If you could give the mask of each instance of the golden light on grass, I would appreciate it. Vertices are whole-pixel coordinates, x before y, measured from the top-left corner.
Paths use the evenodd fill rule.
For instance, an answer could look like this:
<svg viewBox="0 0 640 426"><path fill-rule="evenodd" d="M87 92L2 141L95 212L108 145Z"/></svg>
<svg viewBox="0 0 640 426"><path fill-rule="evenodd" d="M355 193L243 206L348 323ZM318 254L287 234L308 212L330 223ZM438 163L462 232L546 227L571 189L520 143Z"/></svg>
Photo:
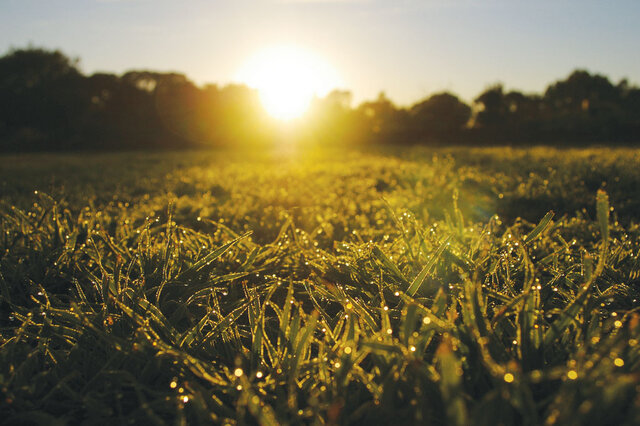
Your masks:
<svg viewBox="0 0 640 426"><path fill-rule="evenodd" d="M302 116L308 108L314 96L323 96L342 83L338 74L325 60L310 51L295 46L274 46L260 51L248 59L236 75L236 79L258 90L263 105L268 113L275 118L286 121Z"/></svg>

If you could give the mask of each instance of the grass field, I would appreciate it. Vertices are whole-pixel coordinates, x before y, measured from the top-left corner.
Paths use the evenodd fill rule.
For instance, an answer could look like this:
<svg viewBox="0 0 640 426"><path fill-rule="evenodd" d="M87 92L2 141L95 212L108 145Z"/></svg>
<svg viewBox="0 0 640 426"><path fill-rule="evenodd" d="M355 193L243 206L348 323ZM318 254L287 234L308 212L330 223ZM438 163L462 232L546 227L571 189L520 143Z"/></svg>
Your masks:
<svg viewBox="0 0 640 426"><path fill-rule="evenodd" d="M640 258L640 149L555 150L551 149L456 149L272 154L215 152L5 156L0 158L0 411L6 424L398 424L505 425L640 424Z"/></svg>

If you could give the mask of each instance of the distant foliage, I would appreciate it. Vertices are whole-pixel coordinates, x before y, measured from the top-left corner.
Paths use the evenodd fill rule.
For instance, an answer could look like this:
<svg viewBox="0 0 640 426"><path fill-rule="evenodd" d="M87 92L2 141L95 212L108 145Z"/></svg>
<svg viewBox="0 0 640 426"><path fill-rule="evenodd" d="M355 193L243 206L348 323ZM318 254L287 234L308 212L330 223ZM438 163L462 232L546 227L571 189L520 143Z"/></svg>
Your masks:
<svg viewBox="0 0 640 426"><path fill-rule="evenodd" d="M243 85L198 87L183 74L142 70L129 71L122 75L98 73L86 77L78 68L78 63L58 51L29 48L10 51L0 61L0 151L34 151L172 149L221 146L232 147L269 144L282 137L275 122L265 114L256 91ZM449 92L435 94L407 108L396 106L382 93L375 99L352 108L350 92L334 91L324 98L314 100L308 119L296 124L295 137L305 142L327 145L382 144L505 144L518 145L538 143L557 145L599 143L637 143L640 130L640 89L623 80L616 85L603 76L578 69L566 79L551 84L543 95L507 91L500 85L491 86L468 105Z"/></svg>

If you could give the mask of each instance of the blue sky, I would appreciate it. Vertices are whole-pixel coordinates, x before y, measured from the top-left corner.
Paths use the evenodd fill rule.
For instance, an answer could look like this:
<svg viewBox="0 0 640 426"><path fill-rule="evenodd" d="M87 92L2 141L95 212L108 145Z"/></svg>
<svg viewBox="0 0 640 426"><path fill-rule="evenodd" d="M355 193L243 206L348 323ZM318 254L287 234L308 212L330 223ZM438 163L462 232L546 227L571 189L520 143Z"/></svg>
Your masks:
<svg viewBox="0 0 640 426"><path fill-rule="evenodd" d="M607 75L616 82L623 77L640 84L640 0L601 1L591 0L274 0L191 0L177 1L155 0L0 0L0 51L28 45L62 49L65 53L81 59L81 68L88 73L97 71L122 72L129 69L175 70L185 73L197 83L228 83L249 56L262 48L276 44L293 44L315 51L341 73L345 88L353 91L356 101L375 97L381 90L399 104L409 104L437 91L449 90L469 101L490 84L498 82L526 92L541 92L550 81L565 77L576 67Z"/></svg>

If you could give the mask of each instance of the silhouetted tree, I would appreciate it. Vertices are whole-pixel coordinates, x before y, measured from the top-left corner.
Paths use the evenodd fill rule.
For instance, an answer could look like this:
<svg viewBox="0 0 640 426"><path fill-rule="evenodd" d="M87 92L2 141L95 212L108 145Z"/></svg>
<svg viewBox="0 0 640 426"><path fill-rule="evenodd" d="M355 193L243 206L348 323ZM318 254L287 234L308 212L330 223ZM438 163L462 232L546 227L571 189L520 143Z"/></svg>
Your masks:
<svg viewBox="0 0 640 426"><path fill-rule="evenodd" d="M421 141L454 142L460 142L464 135L465 128L471 116L471 108L452 94L446 93L439 93L432 96L425 100L418 103L411 107L410 113L416 138Z"/></svg>
<svg viewBox="0 0 640 426"><path fill-rule="evenodd" d="M640 88L630 86L626 80L622 80L617 87L620 93L620 100L621 122L619 126L619 133L615 139L626 142L638 142L640 139Z"/></svg>
<svg viewBox="0 0 640 426"><path fill-rule="evenodd" d="M472 121L476 140L486 143L502 143L517 144L537 142L543 142L544 138L542 126L542 116L544 107L540 96L534 95L526 95L517 91L505 92L502 85L498 84L490 87L474 100L475 113Z"/></svg>
<svg viewBox="0 0 640 426"><path fill-rule="evenodd" d="M397 108L382 91L376 100L362 103L358 108L359 112L363 117L367 124L368 135L370 140L381 143L403 143L412 142L409 137L410 133L410 119L408 111Z"/></svg>
<svg viewBox="0 0 640 426"><path fill-rule="evenodd" d="M87 106L87 99L83 97L81 82L82 77L77 68L77 62L70 59L57 50L52 52L40 49L19 49L10 52L0 59L0 119L5 150L32 150L68 148L76 146L77 141L68 138L77 116L82 114ZM58 146L48 146L52 142Z"/></svg>
<svg viewBox="0 0 640 426"><path fill-rule="evenodd" d="M279 136L274 120L267 117L256 91L243 85L198 87L183 74L140 70L130 71L120 76L104 73L85 76L79 71L78 62L57 51L29 48L12 50L0 59L0 151L95 149L144 149L250 145L269 143ZM550 84L543 96L506 90L500 85L491 86L474 100L472 109L450 93L439 93L417 103L408 109L396 106L383 94L352 109L350 92L335 91L312 102L307 123L296 127L297 136L319 144L381 143L386 144L446 142L531 144L536 143L577 143L640 142L640 89L623 80L615 86L606 77L577 69L565 79Z"/></svg>
<svg viewBox="0 0 640 426"><path fill-rule="evenodd" d="M565 80L556 82L548 87L543 100L545 104L548 122L547 132L557 139L578 142L610 141L616 134L616 128L622 116L621 94L619 89L610 82L606 77L599 75L592 75L583 70L576 70Z"/></svg>
<svg viewBox="0 0 640 426"><path fill-rule="evenodd" d="M218 124L218 140L227 145L258 144L269 142L273 138L272 129L256 90L243 85L231 84L219 89L215 116Z"/></svg>
<svg viewBox="0 0 640 426"><path fill-rule="evenodd" d="M310 142L328 145L347 145L360 144L366 142L371 131L369 120L360 109L355 110L351 107L352 99L352 93L344 90L334 90L322 98L315 98L312 102L309 112L310 119L303 128L304 134L303 139Z"/></svg>
<svg viewBox="0 0 640 426"><path fill-rule="evenodd" d="M508 107L502 84L498 84L488 88L474 100L474 111L473 126L477 137L482 141L486 142L492 140L500 142L505 140L502 127L507 119Z"/></svg>

